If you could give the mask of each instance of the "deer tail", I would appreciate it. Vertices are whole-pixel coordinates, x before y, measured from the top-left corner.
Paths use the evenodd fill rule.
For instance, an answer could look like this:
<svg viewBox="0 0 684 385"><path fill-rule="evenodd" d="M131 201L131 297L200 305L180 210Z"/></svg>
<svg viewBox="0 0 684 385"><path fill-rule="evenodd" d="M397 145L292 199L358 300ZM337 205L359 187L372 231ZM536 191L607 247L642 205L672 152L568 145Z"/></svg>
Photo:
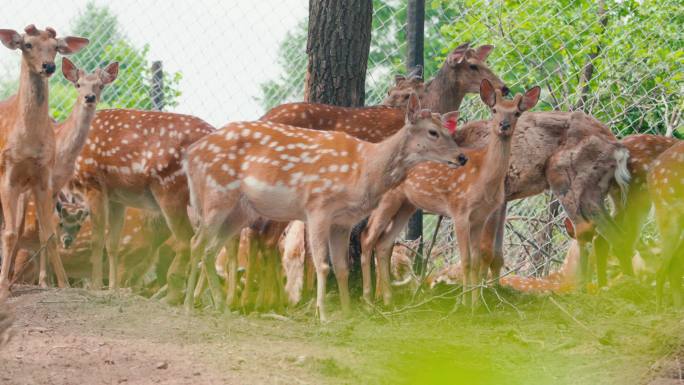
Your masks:
<svg viewBox="0 0 684 385"><path fill-rule="evenodd" d="M629 185L631 177L630 173L627 166L630 154L627 148L621 147L614 150L613 156L616 162L617 166L614 173L614 177L620 189L622 202L623 206L626 203L627 195L629 189Z"/></svg>

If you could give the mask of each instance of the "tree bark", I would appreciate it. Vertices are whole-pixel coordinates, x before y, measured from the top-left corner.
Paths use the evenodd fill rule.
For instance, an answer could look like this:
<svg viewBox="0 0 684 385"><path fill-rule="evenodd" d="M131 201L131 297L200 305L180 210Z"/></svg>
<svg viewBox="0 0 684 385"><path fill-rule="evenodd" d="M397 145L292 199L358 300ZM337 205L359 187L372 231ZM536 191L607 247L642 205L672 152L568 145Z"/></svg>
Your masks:
<svg viewBox="0 0 684 385"><path fill-rule="evenodd" d="M598 4L598 10L599 22L601 25L601 30L597 38L596 46L593 52L588 55L587 61L584 66L582 73L580 75L580 80L579 84L581 85L580 98L576 107L576 110L585 110L589 98L590 88L590 83L592 79L594 71L594 61L599 55L601 48L600 39L604 32L607 25L608 19L606 12L605 1L600 0Z"/></svg>
<svg viewBox="0 0 684 385"><path fill-rule="evenodd" d="M345 106L363 106L365 98L365 79L370 46L372 14L372 0L309 0L309 23L307 45L308 64L306 78L305 101Z"/></svg>

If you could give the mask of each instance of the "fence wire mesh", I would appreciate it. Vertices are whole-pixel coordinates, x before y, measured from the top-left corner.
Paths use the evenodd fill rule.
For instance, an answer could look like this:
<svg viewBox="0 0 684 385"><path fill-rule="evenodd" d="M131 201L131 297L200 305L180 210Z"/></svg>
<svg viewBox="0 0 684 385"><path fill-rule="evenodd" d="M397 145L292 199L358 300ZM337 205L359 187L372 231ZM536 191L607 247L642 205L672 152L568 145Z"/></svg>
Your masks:
<svg viewBox="0 0 684 385"><path fill-rule="evenodd" d="M101 107L155 108L197 115L218 126L232 120L255 119L277 104L302 99L306 66L307 0L268 2L153 0L145 1L123 0L115 2L76 0L53 2L25 0L22 6L0 15L1 27L19 29L29 24L55 27L59 33L86 36L92 41L88 48L73 57L76 64L90 71L115 59L122 64L118 81L106 90ZM433 77L449 51L461 43L492 44L496 47L487 62L515 93L535 83L544 88L538 110L584 110L609 125L619 137L634 133L672 134L682 130L684 42L684 8L679 0L554 1L436 0L426 1L425 28L425 79ZM562 261L568 240L561 228L564 215L548 194L510 203L505 245L508 266L521 266L524 274L544 272L555 262ZM403 73L406 51L406 0L374 0L373 29L367 76L367 105L379 103L397 73ZM51 111L58 120L66 118L74 102L76 92L60 75L51 79ZM0 95L3 99L17 89L19 55L6 52L0 58ZM468 96L461 107L463 120L482 118L487 114L477 96ZM441 227L437 242L447 246L454 239L447 219ZM425 216L425 237L431 236L436 221L434 216ZM162 82L154 81L153 64L157 60Z"/></svg>

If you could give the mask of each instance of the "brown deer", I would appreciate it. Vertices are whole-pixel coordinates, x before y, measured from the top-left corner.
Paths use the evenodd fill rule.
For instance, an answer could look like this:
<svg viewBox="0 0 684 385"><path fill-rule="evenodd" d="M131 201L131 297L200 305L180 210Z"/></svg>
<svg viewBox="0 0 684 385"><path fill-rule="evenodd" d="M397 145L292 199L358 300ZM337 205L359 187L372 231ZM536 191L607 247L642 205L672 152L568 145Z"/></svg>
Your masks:
<svg viewBox="0 0 684 385"><path fill-rule="evenodd" d="M76 164L76 174L73 185L85 198L91 213L93 231L91 260L93 268L91 284L94 288L102 288L102 261L103 251L106 246L109 263L109 289L117 286L117 257L126 206L154 211L162 214L176 241L176 256L168 274L168 293L166 299L167 303L177 303L182 299L192 230L187 213L188 195L186 178L181 169L181 156L189 145L214 130L212 126L200 119L192 116L164 112L117 109L97 111L85 146Z"/></svg>
<svg viewBox="0 0 684 385"><path fill-rule="evenodd" d="M371 215L367 227L362 236L362 262L364 299L370 300L370 261L374 246L377 250L376 254L381 291L385 304L391 303L390 280L390 258L395 240L417 207L446 216L450 216L453 220L464 269L464 281L465 289L478 284L486 273L491 261L483 261L480 249L480 239L485 222L505 200L504 181L508 170L512 139L520 115L536 105L540 94L540 87L535 87L527 91L525 95L518 95L512 100L504 99L501 92L495 89L489 81L483 79L480 92L481 98L491 110L493 118L485 123L491 132L486 147L468 153L469 161L466 167L450 169L441 165L427 162L419 165L410 170L404 183L384 196L378 207ZM474 290L472 296L475 300L479 294Z"/></svg>
<svg viewBox="0 0 684 385"><path fill-rule="evenodd" d="M611 186L610 195L614 204L614 220L622 231L622 236L610 245L602 236L597 236L594 240L594 252L599 286L605 286L607 282L606 268L609 251L616 256L619 261L623 274L630 275L634 274L632 262L640 232L648 217L652 204L646 182L648 173L657 157L680 140L657 135L641 134L626 137L620 142L628 150L630 155L627 165L631 178L626 195L622 196L620 189L615 185Z"/></svg>
<svg viewBox="0 0 684 385"><path fill-rule="evenodd" d="M216 306L222 307L223 301L214 266L216 255L226 240L234 236L257 214L277 221L304 220L308 223L307 232L317 272L317 309L322 320L326 319L324 297L328 269L326 252L330 249L340 292L342 307L346 313L350 308L347 284L347 248L351 227L376 206L384 192L402 182L409 168L422 161L431 160L447 163L454 167L464 164L467 159L456 145L444 124L455 128L457 111L442 116L420 109L418 98L414 95L409 100L404 127L392 136L377 144L368 143L339 132L322 132L267 122L232 123L200 140L189 148L184 165L190 186L192 206L199 220L196 234L193 239L191 273L188 287L194 287L196 280L196 262L202 258ZM187 292L186 307L192 304L192 293ZM235 255L235 245L229 251L232 259Z"/></svg>
<svg viewBox="0 0 684 385"><path fill-rule="evenodd" d="M57 251L57 243L53 239L54 229L51 217L54 206L54 195L57 190L53 185L53 172L56 161L56 153L54 124L48 113L48 78L56 71L54 60L57 53L70 54L77 52L88 44L88 39L77 37L58 38L55 30L49 27L42 31L29 24L23 34L7 29L0 29L0 41L9 49L22 51L19 93L0 103L0 146L2 153L0 161L0 198L3 207L4 225L2 236L2 254L5 258L0 276L0 299L9 296L9 273L23 218L25 205L19 203L24 193L31 192L36 202L41 244L46 244L46 252L54 269L59 287L68 287L68 282ZM46 278L40 284L47 285Z"/></svg>
<svg viewBox="0 0 684 385"><path fill-rule="evenodd" d="M83 70L79 69L67 58L63 58L62 71L65 78L71 82L77 90L77 96L75 104L69 117L62 123L58 124L55 131L56 151L55 165L53 171L52 184L54 188L62 189L73 175L77 157L84 145L89 132L91 123L94 117L96 107L99 102L103 89L117 78L118 70L118 63L112 63L103 69L98 69L91 74L87 74ZM43 285L47 278L47 266L44 253L41 253L40 264L40 275L39 282ZM32 243L39 242L37 229L30 235L37 237L27 242ZM35 211L27 212L26 216L35 218ZM63 236L71 237L67 232ZM26 235L20 235L20 239L26 237ZM35 210L35 206L31 206L31 210Z"/></svg>
<svg viewBox="0 0 684 385"><path fill-rule="evenodd" d="M684 271L684 199L684 145L684 141L680 141L661 154L653 164L647 176L648 190L655 207L656 219L662 243L662 263L657 273L656 288L658 307L662 307L665 280L669 281L674 306L679 307L683 306L682 289L682 275Z"/></svg>

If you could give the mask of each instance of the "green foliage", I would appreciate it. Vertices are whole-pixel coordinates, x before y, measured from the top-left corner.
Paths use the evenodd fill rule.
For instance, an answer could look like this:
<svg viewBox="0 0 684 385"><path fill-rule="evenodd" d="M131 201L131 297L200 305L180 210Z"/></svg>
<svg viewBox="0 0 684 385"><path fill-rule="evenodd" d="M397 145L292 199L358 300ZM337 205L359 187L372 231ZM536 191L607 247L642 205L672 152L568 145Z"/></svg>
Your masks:
<svg viewBox="0 0 684 385"><path fill-rule="evenodd" d="M78 67L90 72L98 68L102 68L111 62L118 61L120 65L118 79L106 88L98 108L122 108L153 109L153 104L150 95L151 63L148 57L150 46L136 47L128 42L116 16L107 6L100 6L90 1L73 23L71 35L87 37L91 42L86 48L70 58ZM51 114L58 120L64 120L70 113L76 98L76 90L61 74L61 60L58 60L57 74L50 79L50 94ZM181 73L164 73L164 101L166 106L175 106L180 95L178 85L181 78ZM16 79L0 82L0 97L5 97L15 93L19 85Z"/></svg>

